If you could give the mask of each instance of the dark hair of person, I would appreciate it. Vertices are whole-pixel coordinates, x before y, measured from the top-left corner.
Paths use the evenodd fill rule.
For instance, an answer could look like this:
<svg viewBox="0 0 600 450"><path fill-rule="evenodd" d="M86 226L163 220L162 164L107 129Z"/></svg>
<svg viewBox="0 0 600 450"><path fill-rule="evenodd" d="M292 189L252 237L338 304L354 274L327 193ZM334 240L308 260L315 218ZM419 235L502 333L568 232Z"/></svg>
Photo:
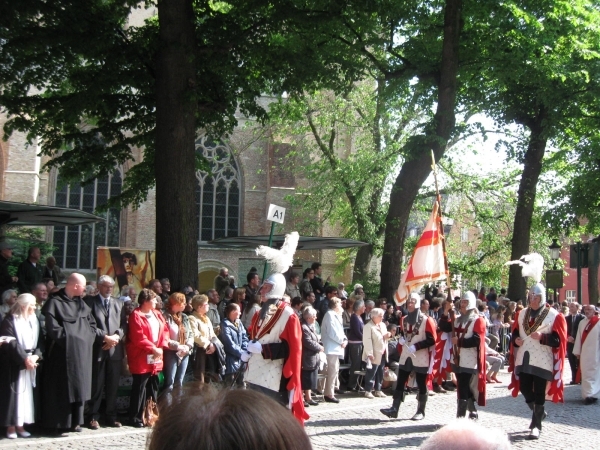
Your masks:
<svg viewBox="0 0 600 450"><path fill-rule="evenodd" d="M295 297L291 300L291 304L292 308L298 305L302 305L304 302L301 297Z"/></svg>
<svg viewBox="0 0 600 450"><path fill-rule="evenodd" d="M28 248L28 258L31 257L35 249L38 249L39 251L39 247L35 246Z"/></svg>
<svg viewBox="0 0 600 450"><path fill-rule="evenodd" d="M306 268L303 272L303 276L305 279L310 271L314 271L314 269L310 268Z"/></svg>
<svg viewBox="0 0 600 450"><path fill-rule="evenodd" d="M486 306L484 302L480 301L477 304L477 308L479 312L484 312L485 310L485 306Z"/></svg>
<svg viewBox="0 0 600 450"><path fill-rule="evenodd" d="M430 309L433 310L436 308L439 308L441 305L441 301L435 298L429 301L429 303Z"/></svg>
<svg viewBox="0 0 600 450"><path fill-rule="evenodd" d="M159 279L153 279L149 281L147 285L147 288L151 289L154 284L157 283L161 284Z"/></svg>
<svg viewBox="0 0 600 450"><path fill-rule="evenodd" d="M224 314L225 318L229 319L229 314L236 309L239 309L239 305L237 303L233 302L231 302L225 307Z"/></svg>
<svg viewBox="0 0 600 450"><path fill-rule="evenodd" d="M304 291L301 293L302 295L303 300L309 299L308 298L311 294L315 294L314 293L313 291Z"/></svg>
<svg viewBox="0 0 600 450"><path fill-rule="evenodd" d="M337 296L337 287L330 285L325 287L325 292L326 296L328 294L335 293Z"/></svg>
<svg viewBox="0 0 600 450"><path fill-rule="evenodd" d="M246 279L247 279L247 283L251 283L249 282L255 278L253 277L258 277L258 273L256 271L252 271L248 273Z"/></svg>
<svg viewBox="0 0 600 450"><path fill-rule="evenodd" d="M506 289L504 288L503 287L500 291L501 295L505 295L506 293Z"/></svg>
<svg viewBox="0 0 600 450"><path fill-rule="evenodd" d="M265 395L253 390L238 390L224 389L220 391L209 387L196 394L181 396L169 406L161 410L161 414L153 429L148 448L150 450L188 450L200 448L204 450L308 450L312 448L310 440L299 423L287 409Z"/></svg>
<svg viewBox="0 0 600 450"><path fill-rule="evenodd" d="M138 295L137 302L140 306L144 303L156 297L156 294L151 289L145 288L140 291Z"/></svg>
<svg viewBox="0 0 600 450"><path fill-rule="evenodd" d="M319 262L314 262L313 264L312 262L311 269L316 271L320 267L323 265Z"/></svg>
<svg viewBox="0 0 600 450"><path fill-rule="evenodd" d="M288 280L291 281L292 279L300 276L297 272L293 271L292 270L289 274Z"/></svg>
<svg viewBox="0 0 600 450"><path fill-rule="evenodd" d="M550 305L553 305L554 304L554 300L552 299L547 299L547 303Z"/></svg>
<svg viewBox="0 0 600 450"><path fill-rule="evenodd" d="M121 258L123 259L126 258L131 260L133 264L133 265L137 265L137 259L136 255L130 252L125 252L121 254Z"/></svg>
<svg viewBox="0 0 600 450"><path fill-rule="evenodd" d="M399 327L395 324L390 323L390 324L387 325L387 331L388 331L392 332L391 331L398 328Z"/></svg>
<svg viewBox="0 0 600 450"><path fill-rule="evenodd" d="M248 308L255 304L260 304L260 302L261 298L259 294L254 294L256 295L251 295L249 299L245 299L247 300L247 304L246 308Z"/></svg>

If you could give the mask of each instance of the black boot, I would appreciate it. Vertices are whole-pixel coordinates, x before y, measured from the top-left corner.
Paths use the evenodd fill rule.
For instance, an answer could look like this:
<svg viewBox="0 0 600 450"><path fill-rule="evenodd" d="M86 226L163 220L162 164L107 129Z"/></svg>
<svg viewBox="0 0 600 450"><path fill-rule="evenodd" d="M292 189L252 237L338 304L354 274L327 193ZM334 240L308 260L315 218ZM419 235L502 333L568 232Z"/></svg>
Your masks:
<svg viewBox="0 0 600 450"><path fill-rule="evenodd" d="M475 403L473 398L469 398L467 401L467 408L469 412L469 419L474 420L478 420L478 414L477 410L475 406Z"/></svg>
<svg viewBox="0 0 600 450"><path fill-rule="evenodd" d="M380 409L380 412L390 418L397 418L398 416L399 408L404 399L404 393L402 392L400 393L394 392L393 399L393 404L391 408L385 409Z"/></svg>
<svg viewBox="0 0 600 450"><path fill-rule="evenodd" d="M426 394L419 394L418 397L418 408L416 414L410 419L416 421L422 420L425 416L425 410L428 397L428 393L424 393Z"/></svg>
<svg viewBox="0 0 600 450"><path fill-rule="evenodd" d="M541 433L542 427L542 422L546 416L545 411L544 405L534 405L533 415L532 420L533 428L530 429L529 439L538 439Z"/></svg>
<svg viewBox="0 0 600 450"><path fill-rule="evenodd" d="M457 418L463 418L466 416L467 406L467 400L463 399L458 399L457 412Z"/></svg>

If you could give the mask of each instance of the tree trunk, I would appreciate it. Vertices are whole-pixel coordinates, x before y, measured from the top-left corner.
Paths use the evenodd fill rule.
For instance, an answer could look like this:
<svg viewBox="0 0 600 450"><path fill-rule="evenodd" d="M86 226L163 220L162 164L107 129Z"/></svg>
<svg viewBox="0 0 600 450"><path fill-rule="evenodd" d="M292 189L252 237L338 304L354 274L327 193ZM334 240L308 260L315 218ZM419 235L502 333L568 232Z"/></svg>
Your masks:
<svg viewBox="0 0 600 450"><path fill-rule="evenodd" d="M169 277L174 290L187 285L197 286L197 233L198 225L195 221L194 204L195 180L195 148L196 128L194 94L196 82L196 73L194 60L195 46L192 0L159 0L158 5L160 47L156 59L156 98L157 112L155 166L156 188L156 277Z"/></svg>
<svg viewBox="0 0 600 450"><path fill-rule="evenodd" d="M354 284L360 281L366 281L369 275L369 270L373 254L373 245L366 245L359 248L355 259L352 282Z"/></svg>
<svg viewBox="0 0 600 450"><path fill-rule="evenodd" d="M530 130L530 135L528 147L524 157L524 165L523 172L519 187L513 230L511 253L511 260L517 260L530 252L530 236L532 219L535 203L537 184L542 168L542 162L545 151L547 140L543 135L544 131L543 124L546 115L541 111L536 119L527 124ZM509 269L509 283L507 295L512 301L521 299L525 302L526 281L521 275L521 267L517 265L511 265ZM532 284L533 280L527 280Z"/></svg>
<svg viewBox="0 0 600 450"><path fill-rule="evenodd" d="M390 204L386 221L385 237L382 261L380 295L391 301L400 281L405 234L411 209L420 188L431 172L431 150L433 150L436 160L441 159L455 123L455 106L456 100L460 27L462 0L446 0L444 22L444 31L437 108L433 126L427 134L422 150L404 163L391 191Z"/></svg>

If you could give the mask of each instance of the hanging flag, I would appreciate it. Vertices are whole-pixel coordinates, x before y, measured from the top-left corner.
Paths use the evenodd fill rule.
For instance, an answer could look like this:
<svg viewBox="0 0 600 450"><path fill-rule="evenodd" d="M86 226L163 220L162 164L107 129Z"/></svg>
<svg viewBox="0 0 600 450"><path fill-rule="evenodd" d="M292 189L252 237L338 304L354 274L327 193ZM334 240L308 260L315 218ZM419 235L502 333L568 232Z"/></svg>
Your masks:
<svg viewBox="0 0 600 450"><path fill-rule="evenodd" d="M408 298L411 292L417 291L426 284L448 278L449 274L446 256L442 222L440 211L440 199L439 195L434 204L431 216L416 246L405 271L402 276L400 284L395 295L395 300L398 305L402 305Z"/></svg>

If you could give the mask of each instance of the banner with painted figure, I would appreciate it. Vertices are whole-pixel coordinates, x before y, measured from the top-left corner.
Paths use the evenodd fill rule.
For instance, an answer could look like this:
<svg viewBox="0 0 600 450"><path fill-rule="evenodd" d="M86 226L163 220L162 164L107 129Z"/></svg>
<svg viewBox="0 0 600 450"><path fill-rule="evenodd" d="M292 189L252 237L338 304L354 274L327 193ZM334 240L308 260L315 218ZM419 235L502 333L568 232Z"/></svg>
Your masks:
<svg viewBox="0 0 600 450"><path fill-rule="evenodd" d="M125 285L134 287L138 293L147 286L148 282L154 278L155 270L155 252L150 250L120 248L98 247L97 252L97 277L104 275L108 275L115 279L116 285L114 295L118 296L120 291Z"/></svg>

